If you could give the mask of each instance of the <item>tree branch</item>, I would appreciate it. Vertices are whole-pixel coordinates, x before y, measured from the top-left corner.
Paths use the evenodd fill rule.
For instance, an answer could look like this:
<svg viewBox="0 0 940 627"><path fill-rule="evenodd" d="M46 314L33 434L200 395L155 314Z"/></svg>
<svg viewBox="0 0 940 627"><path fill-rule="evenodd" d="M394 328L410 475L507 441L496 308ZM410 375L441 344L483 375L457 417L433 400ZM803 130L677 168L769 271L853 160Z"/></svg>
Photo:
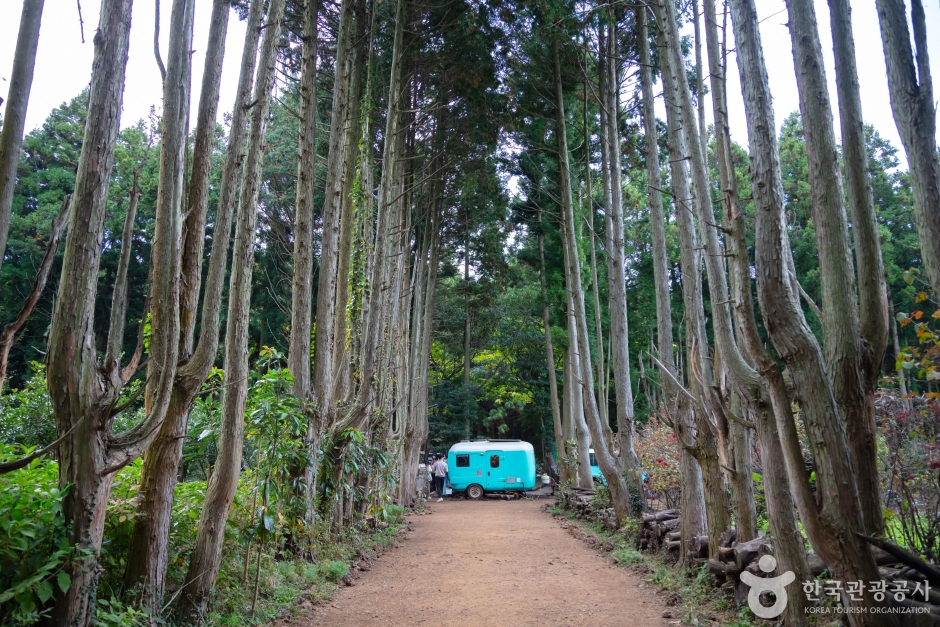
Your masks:
<svg viewBox="0 0 940 627"><path fill-rule="evenodd" d="M167 72L161 56L159 44L160 22L160 0L155 0L155 18L154 41L154 55L162 77L162 82L165 82Z"/></svg>
<svg viewBox="0 0 940 627"><path fill-rule="evenodd" d="M61 238L68 220L70 205L71 195L66 195L63 199L59 212L52 222L50 236L48 243L30 292L16 318L4 327L0 339L0 392L2 390L7 368L9 353L15 341L15 334L22 327L32 314L47 283Z"/></svg>
<svg viewBox="0 0 940 627"><path fill-rule="evenodd" d="M33 461L53 450L62 442L67 438L81 425L85 418L84 414L68 432L47 446L24 457L11 462L0 463L0 474L5 474L22 468L28 465Z"/></svg>
<svg viewBox="0 0 940 627"><path fill-rule="evenodd" d="M885 539L871 537L857 532L855 535L872 545L880 548L886 551L895 557L901 562L920 572L925 575L930 583L935 586L940 586L940 568L939 568L928 563L913 553Z"/></svg>
<svg viewBox="0 0 940 627"><path fill-rule="evenodd" d="M819 307L807 293L799 282L796 276L791 272L791 276L801 296L813 313L817 316L820 321L822 321L822 313Z"/></svg>

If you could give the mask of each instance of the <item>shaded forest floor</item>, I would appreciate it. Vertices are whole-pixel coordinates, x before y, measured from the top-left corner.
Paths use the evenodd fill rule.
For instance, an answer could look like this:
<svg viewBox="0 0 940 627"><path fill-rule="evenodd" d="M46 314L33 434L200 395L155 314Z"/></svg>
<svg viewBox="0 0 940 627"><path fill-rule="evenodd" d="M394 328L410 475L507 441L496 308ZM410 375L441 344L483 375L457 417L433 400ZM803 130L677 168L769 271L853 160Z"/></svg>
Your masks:
<svg viewBox="0 0 940 627"><path fill-rule="evenodd" d="M544 500L470 502L463 499L428 505L429 515L411 515L404 541L376 562L362 562L353 586L340 588L332 600L315 608L312 613L287 619L292 625L350 627L368 625L428 625L469 627L590 625L596 627L635 625L646 627L665 627L679 622L662 617L669 608L653 586L637 574L617 566L562 527L543 510Z"/></svg>

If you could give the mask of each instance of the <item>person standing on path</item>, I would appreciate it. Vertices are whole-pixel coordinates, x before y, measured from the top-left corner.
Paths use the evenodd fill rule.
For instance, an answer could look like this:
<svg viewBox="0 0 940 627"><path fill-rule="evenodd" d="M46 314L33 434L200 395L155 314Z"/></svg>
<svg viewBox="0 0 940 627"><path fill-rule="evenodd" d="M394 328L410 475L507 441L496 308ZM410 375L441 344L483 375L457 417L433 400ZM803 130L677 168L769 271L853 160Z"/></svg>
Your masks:
<svg viewBox="0 0 940 627"><path fill-rule="evenodd" d="M445 484L448 471L448 467L444 456L438 456L432 468L434 476L435 486L439 497L437 502L442 502L445 491Z"/></svg>

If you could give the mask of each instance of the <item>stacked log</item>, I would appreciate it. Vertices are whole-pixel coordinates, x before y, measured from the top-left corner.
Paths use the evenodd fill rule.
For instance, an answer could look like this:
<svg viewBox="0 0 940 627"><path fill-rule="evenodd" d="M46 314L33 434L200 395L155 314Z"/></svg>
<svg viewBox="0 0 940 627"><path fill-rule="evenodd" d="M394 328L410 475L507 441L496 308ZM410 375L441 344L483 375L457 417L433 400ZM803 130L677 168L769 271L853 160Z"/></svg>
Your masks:
<svg viewBox="0 0 940 627"><path fill-rule="evenodd" d="M715 577L715 585L734 598L739 607L745 605L751 588L739 579L744 570L759 577L779 576L779 572L764 573L759 566L759 559L765 555L773 555L772 541L762 537L739 542L736 536L736 530L732 527L719 535L719 548L715 554L709 555L709 536L692 537L689 541L689 565L702 567ZM883 580L887 582L887 591L893 590L895 584L907 589L909 596L913 593L916 584L928 583L930 588L927 602L919 592L917 599L907 598L900 602L894 600L893 594L887 594L885 601L894 605L925 608L928 613L908 615L913 622L903 622L904 627L940 627L940 567L927 564L911 553L884 540L864 538L870 543ZM654 551L665 550L677 557L681 544L680 511L675 509L643 514L638 540L641 549ZM612 509L595 509L593 501L593 493L585 490L562 491L558 498L565 507L575 511L577 517L600 521L611 530L618 528ZM829 577L828 567L816 553L808 553L807 558L813 577Z"/></svg>
<svg viewBox="0 0 940 627"><path fill-rule="evenodd" d="M665 546L671 550L678 550L680 540L679 537L680 513L678 509L672 509L643 515L640 533L640 547L644 549L658 549Z"/></svg>
<svg viewBox="0 0 940 627"><path fill-rule="evenodd" d="M560 492L558 497L561 503L566 509L573 510L577 518L599 522L608 530L612 531L618 529L616 515L613 508L600 508L596 506L593 491L579 488L568 488Z"/></svg>

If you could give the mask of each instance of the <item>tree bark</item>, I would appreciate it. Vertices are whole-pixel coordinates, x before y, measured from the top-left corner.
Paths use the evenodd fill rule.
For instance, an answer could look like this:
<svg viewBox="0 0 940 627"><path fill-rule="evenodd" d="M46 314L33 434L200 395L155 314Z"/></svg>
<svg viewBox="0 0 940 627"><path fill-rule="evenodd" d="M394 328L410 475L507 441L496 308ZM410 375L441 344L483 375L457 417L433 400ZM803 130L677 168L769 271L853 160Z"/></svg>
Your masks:
<svg viewBox="0 0 940 627"><path fill-rule="evenodd" d="M556 448L556 461L560 461L565 452L565 440L562 428L562 423L557 386L557 380L554 351L552 341L550 310L547 292L545 255L544 250L544 232L541 228L542 222L542 214L540 210L539 215L539 227L538 240L540 259L540 282L543 305L543 320L546 350L547 373L553 422L554 436ZM563 484L569 479L563 465L559 464L560 478Z"/></svg>
<svg viewBox="0 0 940 627"><path fill-rule="evenodd" d="M695 232L688 172L686 143L678 116L675 112L674 80L665 58L661 56L664 97L666 102L669 157L671 172L671 185L680 242L680 264L682 271L682 292L686 323L686 337L700 338L704 332L701 274L701 258ZM680 497L682 539L680 547L680 560L686 560L692 538L707 534L708 522L702 465L689 449L680 445L680 473L684 482ZM673 419L673 426L678 442L685 442L695 435L696 409L684 401L678 401ZM699 363L701 344L685 341L686 363ZM690 387L694 392L701 386L690 377ZM660 47L665 47L661 30L657 37ZM680 349L679 360L684 355ZM677 367L677 374L683 370Z"/></svg>
<svg viewBox="0 0 940 627"><path fill-rule="evenodd" d="M849 404L842 400L843 392L836 392L845 413L848 440L855 466L863 517L867 535L881 534L884 530L883 510L877 471L877 427L875 423L874 397L888 340L888 318L887 293L878 226L871 186L855 55L849 0L830 0L830 21L833 39L847 197L851 214L858 279L858 312L859 326L855 331L859 337L854 344L857 352L858 389L849 391ZM848 294L854 303L854 294Z"/></svg>
<svg viewBox="0 0 940 627"><path fill-rule="evenodd" d="M363 127L360 121L363 99L363 71L368 62L366 52L366 12L365 3L360 1L353 6L356 19L355 45L351 49L350 103L347 123L346 154L343 180L342 211L340 224L334 328L333 334L336 342L336 364L335 375L340 378L334 382L334 402L349 397L349 368L344 366L348 359L349 350L346 337L347 321L347 309L352 250L353 228L355 220L353 200L356 166L360 154L359 145Z"/></svg>
<svg viewBox="0 0 940 627"><path fill-rule="evenodd" d="M694 220L698 220L698 235L706 249L705 261L712 304L716 342L723 347L727 345L731 332L727 293L728 289L715 228L711 223L714 219L709 195L710 189L689 89L677 74L677 68L683 68L678 46L675 7L671 2L665 2L659 12L658 21L662 26L660 41L664 42L663 72L667 101L667 115L673 118L669 123L682 143L677 145L683 149L681 159L689 159L695 183L694 217L687 201L677 210L682 249L688 246L697 247L694 235ZM692 285L691 303L687 303L686 316L688 321L690 380L696 379L699 402L694 411L695 440L691 452L696 456L702 469L710 549L710 556L717 553L720 534L730 527L730 504L724 489L718 449L718 439L724 417L722 403L716 390L705 330L705 320L700 283L700 258L696 255L688 260L698 277L699 285ZM683 259L683 276L690 272Z"/></svg>
<svg viewBox="0 0 940 627"><path fill-rule="evenodd" d="M821 47L813 4L804 0L788 0L789 24L809 168L809 177L813 200L813 220L817 236L822 298L824 353L833 389L845 427L861 509L863 529L877 530L883 528L883 521L876 458L876 432L873 395L869 403L863 378L859 328L859 315L843 188ZM846 97L846 82L851 78L843 71L840 92ZM862 144L864 167L867 171L867 152ZM839 56L842 63L849 63L844 54Z"/></svg>
<svg viewBox="0 0 940 627"><path fill-rule="evenodd" d="M627 482L623 476L620 461L612 453L613 437L608 426L602 423L594 394L593 368L591 364L588 331L576 236L576 224L572 199L560 59L559 54L559 43L556 37L552 44L554 72L555 117L559 171L559 185L563 216L565 220L564 236L568 253L566 257L566 273L574 320L578 368L573 375L580 378L586 412L585 420L591 436L598 465L606 478L617 519L621 523L638 512L633 512ZM618 405L626 400L620 395ZM624 390L618 389L618 394L622 394Z"/></svg>
<svg viewBox="0 0 940 627"><path fill-rule="evenodd" d="M580 381L581 364L580 359L580 349L576 327L574 307L574 302L571 296L572 286L568 284L568 310L567 321L569 341L568 352L569 356L568 381L566 387L565 401L569 406L569 413L571 424L571 432L576 443L577 469L577 485L584 489L593 489L593 480L590 461L591 435L587 427L585 414L587 400ZM572 253L566 238L565 249L565 258L578 253ZM565 282L571 284L570 275Z"/></svg>
<svg viewBox="0 0 940 627"><path fill-rule="evenodd" d="M212 365L217 351L221 294L230 240L234 177L240 153L244 115L241 105L250 93L250 72L247 81L247 95L236 104L233 114L228 163L222 179L211 258L202 311L202 327L198 346L193 354L193 342L201 280L213 138L215 129L224 46L230 8L225 0L216 0L211 19L209 44L198 112L188 213L184 226L181 267L180 321L181 329L179 352L182 362L178 368L166 417L153 443L145 454L141 477L139 514L135 519L129 547L125 579L129 588L140 585L139 603L156 615L161 611L165 586L172 507L189 415L193 401ZM252 51L250 65L253 70L260 7L249 14L249 38Z"/></svg>
<svg viewBox="0 0 940 627"><path fill-rule="evenodd" d="M606 127L601 129L607 144L609 164L607 173L610 178L611 201L607 208L607 252L611 353L617 398L617 421L620 456L624 469L635 475L639 472L639 461L633 446L634 408L630 368L626 284L624 228L619 127L620 111L620 90L616 20L613 8L609 8L605 70L606 74L605 86ZM631 482L638 482L639 477L631 477Z"/></svg>
<svg viewBox="0 0 940 627"><path fill-rule="evenodd" d="M16 177L25 126L25 118L32 84L39 39L41 19L45 0L24 0L21 15L6 105L4 112L2 129L0 129L0 268L2 268L7 242Z"/></svg>
<svg viewBox="0 0 940 627"><path fill-rule="evenodd" d="M798 397L816 469L816 496L810 491L794 422L781 406L785 403L772 387L775 415L788 477L806 531L814 548L833 569L835 578L845 581L871 581L880 579L871 551L859 544L853 533L862 523L852 472L852 465L835 398L821 351L804 318L791 277L792 260L785 222L782 181L768 79L761 49L757 15L753 0L731 0L732 16L748 125L753 195L756 212L756 262L759 300L768 332L779 354L789 368ZM893 621L881 613L849 614L851 625L890 625ZM874 602L872 598L859 602L865 606ZM857 602L843 599L848 605L859 606Z"/></svg>
<svg viewBox="0 0 940 627"><path fill-rule="evenodd" d="M940 189L940 164L937 157L936 126L936 114L927 44L926 21L921 0L912 0L911 20L913 27L913 48L910 38L904 0L876 0L887 71L890 99L895 120L909 164L914 202L914 215L925 272L935 295L940 294Z"/></svg>
<svg viewBox="0 0 940 627"><path fill-rule="evenodd" d="M337 43L334 84L324 202L322 210L323 220L317 296L316 325L313 377L313 394L318 425L315 432L332 422L333 410L333 390L334 354L333 322L338 262L337 257L342 206L343 177L346 155L346 129L349 101L349 60L352 35L353 15L353 0L343 0L340 9L340 21L337 33Z"/></svg>
<svg viewBox="0 0 940 627"><path fill-rule="evenodd" d="M317 74L318 0L304 0L304 34L300 91L301 95L301 114L294 233L290 344L288 354L288 363L293 379L293 395L305 400L310 395L310 358L312 318L313 235L317 109L316 86Z"/></svg>
<svg viewBox="0 0 940 627"><path fill-rule="evenodd" d="M394 241L392 237L399 214L395 203L401 174L400 162L401 141L386 141L383 153L383 169L379 188L374 250L370 261L368 294L364 296L361 316L362 336L360 356L360 387L355 401L329 428L325 446L334 460L345 450L346 443L342 434L348 429L360 429L368 417L368 412L374 401L374 384L381 335L384 331L392 271L390 266ZM409 5L408 0L399 0L396 10L393 50L389 84L389 106L386 121L385 138L399 137L401 126L401 108L402 83L406 68L404 35ZM325 507L330 494L321 495L320 508Z"/></svg>
<svg viewBox="0 0 940 627"><path fill-rule="evenodd" d="M204 614L208 597L215 585L220 565L225 526L240 474L249 370L248 355L248 331L252 273L254 262L254 239L257 221L257 205L261 181L261 170L270 102L275 73L275 61L286 0L272 0L267 13L254 93L251 121L238 212L230 284L225 348L221 430L216 464L207 486L205 500L200 517L195 545L177 610L178 620L192 625Z"/></svg>
<svg viewBox="0 0 940 627"><path fill-rule="evenodd" d="M58 294L50 334L47 379L59 434L73 434L59 445L60 488L66 493L62 512L70 527L68 542L82 551L82 557L65 568L73 581L68 591L57 596L53 615L58 624L89 625L93 617L95 592L100 569L98 562L108 496L115 472L146 450L166 415L175 368L179 335L178 302L180 195L158 194L155 231L162 240L154 251L153 293L164 298L159 314L153 318L153 335L161 337L164 362L160 384L153 393L146 418L137 426L124 434L112 434L112 407L124 383L121 370L112 364L106 370L98 362L93 335L95 298L108 191L120 121L130 27L132 0L105 0L101 6L86 124L73 197L69 230ZM161 149L160 189L180 192L185 131L184 111L188 104L188 70L193 4L190 0L178 0L174 7L173 57L168 70L175 80L167 82L165 93L164 140Z"/></svg>

